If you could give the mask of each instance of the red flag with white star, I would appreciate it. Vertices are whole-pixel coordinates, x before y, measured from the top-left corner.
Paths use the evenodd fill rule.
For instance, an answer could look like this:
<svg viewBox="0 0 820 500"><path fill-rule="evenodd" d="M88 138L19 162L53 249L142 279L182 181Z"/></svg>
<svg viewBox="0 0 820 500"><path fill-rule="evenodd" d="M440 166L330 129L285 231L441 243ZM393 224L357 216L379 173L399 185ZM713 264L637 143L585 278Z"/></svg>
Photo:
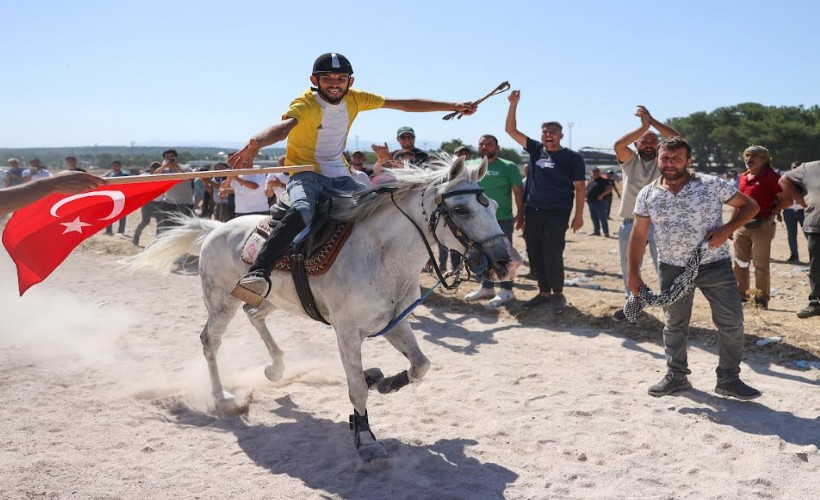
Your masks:
<svg viewBox="0 0 820 500"><path fill-rule="evenodd" d="M73 195L53 194L14 212L7 224L2 236L2 242L17 267L19 291L21 297L27 289L48 277L67 257L74 248L92 235L151 201L175 185L179 180L138 182L129 184L103 185L93 190Z"/></svg>

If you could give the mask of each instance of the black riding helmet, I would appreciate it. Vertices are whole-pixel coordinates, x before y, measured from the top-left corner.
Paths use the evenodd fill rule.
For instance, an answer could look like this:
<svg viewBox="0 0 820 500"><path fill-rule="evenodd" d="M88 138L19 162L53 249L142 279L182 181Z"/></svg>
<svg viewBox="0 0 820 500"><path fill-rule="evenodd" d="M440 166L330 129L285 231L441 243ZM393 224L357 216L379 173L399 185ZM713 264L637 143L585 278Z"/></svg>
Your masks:
<svg viewBox="0 0 820 500"><path fill-rule="evenodd" d="M318 57L314 63L312 74L315 76L322 74L335 73L341 73L349 75L353 75L353 69L351 64L347 58L343 55L338 53L326 53Z"/></svg>

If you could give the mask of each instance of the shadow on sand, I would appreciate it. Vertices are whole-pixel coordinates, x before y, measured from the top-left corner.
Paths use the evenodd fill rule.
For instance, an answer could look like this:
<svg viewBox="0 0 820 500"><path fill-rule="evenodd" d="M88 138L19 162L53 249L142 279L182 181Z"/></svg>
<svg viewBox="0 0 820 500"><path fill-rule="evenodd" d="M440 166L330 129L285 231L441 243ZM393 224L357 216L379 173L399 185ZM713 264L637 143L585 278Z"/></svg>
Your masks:
<svg viewBox="0 0 820 500"><path fill-rule="evenodd" d="M621 344L624 348L650 356L663 363L666 357L661 353L643 346L648 343L663 348L662 338L663 322L651 314L642 314L637 323L615 322L608 314L604 316L586 313L569 304L564 313L557 315L550 312L548 307L532 310L523 309L522 301L513 301L500 308L514 318L517 324L504 323L499 318L499 311L480 303L466 303L460 297L450 294L432 294L426 303L430 310L430 315L418 316L410 320L414 330L423 335L425 340L455 352L468 355L477 354L482 345L491 345L497 343L494 337L496 333L524 327L552 330L562 330L579 337L593 338L603 334L622 339ZM792 345L776 343L760 347L754 343L762 338L748 333L745 337L745 359L752 370L762 375L814 385L820 385L817 380L803 375L793 364L794 359L816 361L817 357L810 352ZM716 330L692 327L690 331L690 348L698 348L717 356ZM482 331L472 331L462 325L470 319L498 326ZM774 366L788 367L789 371L773 370Z"/></svg>
<svg viewBox="0 0 820 500"><path fill-rule="evenodd" d="M780 437L783 441L797 445L814 445L820 447L820 420L798 417L789 412L774 410L759 402L743 402L732 399L724 398L694 389L679 394L681 398L690 399L691 401L709 407L687 407L678 409L679 413L703 416L720 425L728 425L742 432L757 435L768 435Z"/></svg>
<svg viewBox="0 0 820 500"><path fill-rule="evenodd" d="M297 479L313 490L347 498L503 498L505 490L519 475L494 463L484 463L467 455L466 449L479 443L472 440L458 439L443 439L431 445L423 446L408 445L395 439L382 439L390 458L368 464L361 462L354 448L352 434L347 424L314 417L298 408L289 395L275 400L280 406L270 412L290 421L273 425L249 424L239 417L221 418L192 409L177 400L163 406L172 416L171 422L184 427L216 429L234 434L238 445L250 459L273 474L283 474ZM277 496L276 491L271 491L271 497Z"/></svg>

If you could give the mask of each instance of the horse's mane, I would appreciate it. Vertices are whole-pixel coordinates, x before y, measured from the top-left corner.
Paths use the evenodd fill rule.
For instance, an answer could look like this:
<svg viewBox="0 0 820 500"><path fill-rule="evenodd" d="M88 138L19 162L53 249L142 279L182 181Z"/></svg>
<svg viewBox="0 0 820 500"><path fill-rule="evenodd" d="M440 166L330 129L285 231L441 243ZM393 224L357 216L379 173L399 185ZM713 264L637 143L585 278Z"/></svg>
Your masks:
<svg viewBox="0 0 820 500"><path fill-rule="evenodd" d="M331 219L346 222L358 222L380 211L386 205L392 205L391 197L385 190L391 190L394 198L397 202L407 197L416 189L434 186L436 194L447 190L451 184L461 182L461 177L451 181L447 178L452 164L456 158L446 153L442 153L433 156L431 160L421 166L405 163L402 168L386 168L378 181L371 188L355 193L351 197L334 198L332 211L329 215Z"/></svg>

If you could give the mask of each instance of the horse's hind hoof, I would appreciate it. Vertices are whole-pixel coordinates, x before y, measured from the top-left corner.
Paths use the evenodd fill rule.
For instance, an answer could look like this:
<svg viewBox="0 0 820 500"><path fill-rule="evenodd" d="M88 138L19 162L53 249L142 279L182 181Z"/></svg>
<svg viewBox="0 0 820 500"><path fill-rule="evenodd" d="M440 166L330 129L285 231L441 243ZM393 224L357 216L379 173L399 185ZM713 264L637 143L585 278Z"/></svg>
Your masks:
<svg viewBox="0 0 820 500"><path fill-rule="evenodd" d="M363 375L364 373L366 383L368 388L372 388L376 384L382 381L384 378L383 372L378 368L371 368L363 371Z"/></svg>
<svg viewBox="0 0 820 500"><path fill-rule="evenodd" d="M276 382L282 379L284 370L284 367L282 363L277 364L270 364L266 365L264 369L264 373L267 379L272 382Z"/></svg>
<svg viewBox="0 0 820 500"><path fill-rule="evenodd" d="M358 450L359 456L365 463L369 463L379 459L387 458L388 454L386 449L379 441L360 446Z"/></svg>

